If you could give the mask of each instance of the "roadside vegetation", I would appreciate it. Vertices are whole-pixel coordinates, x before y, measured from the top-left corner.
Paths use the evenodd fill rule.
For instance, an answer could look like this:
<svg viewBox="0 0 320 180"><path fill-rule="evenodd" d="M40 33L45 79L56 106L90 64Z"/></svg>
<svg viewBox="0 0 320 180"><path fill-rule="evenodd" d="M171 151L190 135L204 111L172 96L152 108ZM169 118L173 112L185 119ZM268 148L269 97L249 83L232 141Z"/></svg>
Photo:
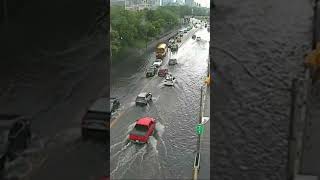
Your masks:
<svg viewBox="0 0 320 180"><path fill-rule="evenodd" d="M123 6L112 6L111 11L111 45L112 55L115 56L122 53L127 47L140 48L144 48L146 45L146 43L171 30L177 28L181 25L181 20L184 16L192 14L192 9L187 6L166 6L160 7L155 10L131 11L125 10ZM207 8L197 8L193 7L193 15L198 16L202 16L209 15L209 12Z"/></svg>

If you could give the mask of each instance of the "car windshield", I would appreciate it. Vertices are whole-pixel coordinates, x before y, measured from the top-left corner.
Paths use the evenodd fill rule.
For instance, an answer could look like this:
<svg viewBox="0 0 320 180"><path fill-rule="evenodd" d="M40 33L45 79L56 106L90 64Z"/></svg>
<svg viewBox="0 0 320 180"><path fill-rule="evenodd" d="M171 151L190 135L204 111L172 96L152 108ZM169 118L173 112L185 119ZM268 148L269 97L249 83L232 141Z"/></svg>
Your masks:
<svg viewBox="0 0 320 180"><path fill-rule="evenodd" d="M148 131L148 127L143 125L136 124L135 128L133 128L137 131L144 132Z"/></svg>
<svg viewBox="0 0 320 180"><path fill-rule="evenodd" d="M136 100L139 101L145 101L145 98L143 97L137 97Z"/></svg>
<svg viewBox="0 0 320 180"><path fill-rule="evenodd" d="M161 60L160 59L156 59L155 62L161 62Z"/></svg>

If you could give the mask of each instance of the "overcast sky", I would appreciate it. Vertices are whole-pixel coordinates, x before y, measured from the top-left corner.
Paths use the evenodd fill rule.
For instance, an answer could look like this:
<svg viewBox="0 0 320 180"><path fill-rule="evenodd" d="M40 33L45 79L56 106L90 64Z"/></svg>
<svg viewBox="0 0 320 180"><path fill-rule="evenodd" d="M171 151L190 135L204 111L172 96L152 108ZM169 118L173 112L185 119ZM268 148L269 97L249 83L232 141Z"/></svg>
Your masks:
<svg viewBox="0 0 320 180"><path fill-rule="evenodd" d="M210 0L196 0L194 1L200 3L202 7L206 7L210 8Z"/></svg>

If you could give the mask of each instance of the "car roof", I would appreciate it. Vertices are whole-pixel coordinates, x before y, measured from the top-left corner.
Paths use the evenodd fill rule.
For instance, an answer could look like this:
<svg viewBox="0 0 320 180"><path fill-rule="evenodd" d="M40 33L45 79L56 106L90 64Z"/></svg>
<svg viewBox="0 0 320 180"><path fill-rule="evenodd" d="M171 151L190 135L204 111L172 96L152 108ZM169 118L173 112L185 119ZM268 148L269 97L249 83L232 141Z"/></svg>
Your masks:
<svg viewBox="0 0 320 180"><path fill-rule="evenodd" d="M152 118L150 117L143 117L145 118L141 118L137 120L137 124L142 125L146 125L147 127L150 123Z"/></svg>
<svg viewBox="0 0 320 180"><path fill-rule="evenodd" d="M110 108L109 105L110 107L110 103L109 98L100 98L96 100L89 109L89 111L104 112L109 112Z"/></svg>
<svg viewBox="0 0 320 180"><path fill-rule="evenodd" d="M145 97L147 94L147 92L143 92L139 94L138 97Z"/></svg>

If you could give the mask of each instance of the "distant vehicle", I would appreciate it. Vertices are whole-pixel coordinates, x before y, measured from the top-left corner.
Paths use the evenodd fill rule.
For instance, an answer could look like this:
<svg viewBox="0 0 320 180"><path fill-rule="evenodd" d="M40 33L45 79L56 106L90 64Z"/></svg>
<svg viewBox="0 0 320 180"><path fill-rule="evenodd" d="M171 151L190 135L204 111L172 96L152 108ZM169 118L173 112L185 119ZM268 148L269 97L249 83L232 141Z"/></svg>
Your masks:
<svg viewBox="0 0 320 180"><path fill-rule="evenodd" d="M137 96L135 101L136 105L147 105L151 100L152 102L152 94L150 92L146 93L148 92L145 92L141 93Z"/></svg>
<svg viewBox="0 0 320 180"><path fill-rule="evenodd" d="M111 113L116 111L120 106L120 103L118 99L116 98L110 98L110 111Z"/></svg>
<svg viewBox="0 0 320 180"><path fill-rule="evenodd" d="M184 33L188 33L188 30L184 30Z"/></svg>
<svg viewBox="0 0 320 180"><path fill-rule="evenodd" d="M168 48L171 48L172 46L175 42L175 40L174 39L170 39L168 43Z"/></svg>
<svg viewBox="0 0 320 180"><path fill-rule="evenodd" d="M174 78L171 74L167 74L164 81L164 85L169 86L173 86L175 82L175 76Z"/></svg>
<svg viewBox="0 0 320 180"><path fill-rule="evenodd" d="M196 35L194 35L193 34L192 39L196 39Z"/></svg>
<svg viewBox="0 0 320 180"><path fill-rule="evenodd" d="M181 34L178 36L183 37L183 34Z"/></svg>
<svg viewBox="0 0 320 180"><path fill-rule="evenodd" d="M192 26L189 26L187 30L189 31L192 30Z"/></svg>
<svg viewBox="0 0 320 180"><path fill-rule="evenodd" d="M168 73L168 69L159 69L158 74L159 77L166 77L164 76Z"/></svg>
<svg viewBox="0 0 320 180"><path fill-rule="evenodd" d="M173 59L169 59L169 63L167 64L172 65L178 64L177 63L177 59L175 58L171 58Z"/></svg>
<svg viewBox="0 0 320 180"><path fill-rule="evenodd" d="M129 140L130 140L137 143L148 143L149 137L154 133L155 129L156 122L154 118L148 117L145 117L141 118L136 121L135 126L131 132L129 134Z"/></svg>
<svg viewBox="0 0 320 180"><path fill-rule="evenodd" d="M178 51L178 47L179 49L178 44L173 44L171 48L171 52L174 52Z"/></svg>
<svg viewBox="0 0 320 180"><path fill-rule="evenodd" d="M163 59L157 59L153 62L153 66L157 67L158 68L161 66L163 61L161 60Z"/></svg>
<svg viewBox="0 0 320 180"><path fill-rule="evenodd" d="M21 116L16 114L0 114L0 173L4 170L6 163L7 162L12 160L16 158L17 154L21 152L27 148L31 141L31 123L30 119Z"/></svg>
<svg viewBox="0 0 320 180"><path fill-rule="evenodd" d="M205 24L205 28L207 28L207 24Z"/></svg>
<svg viewBox="0 0 320 180"><path fill-rule="evenodd" d="M177 39L178 44L179 43L181 42L181 38L179 36Z"/></svg>
<svg viewBox="0 0 320 180"><path fill-rule="evenodd" d="M179 33L183 33L185 31L183 30L179 30Z"/></svg>
<svg viewBox="0 0 320 180"><path fill-rule="evenodd" d="M82 119L81 128L82 139L86 139L91 136L93 137L95 136L100 139L101 137L105 141L108 136L109 132L108 132L110 121L111 114L110 110L108 106L109 102L109 98L99 98L88 108L86 113Z"/></svg>
<svg viewBox="0 0 320 180"><path fill-rule="evenodd" d="M156 58L162 59L166 56L167 52L167 45L164 43L160 43L156 48Z"/></svg>
<svg viewBox="0 0 320 180"><path fill-rule="evenodd" d="M209 28L208 26L207 31L210 32L210 27Z"/></svg>
<svg viewBox="0 0 320 180"><path fill-rule="evenodd" d="M197 37L196 40L199 41L201 40L201 37Z"/></svg>
<svg viewBox="0 0 320 180"><path fill-rule="evenodd" d="M157 71L157 68L155 66L151 66L147 69L146 73L146 77L151 77L155 75Z"/></svg>

